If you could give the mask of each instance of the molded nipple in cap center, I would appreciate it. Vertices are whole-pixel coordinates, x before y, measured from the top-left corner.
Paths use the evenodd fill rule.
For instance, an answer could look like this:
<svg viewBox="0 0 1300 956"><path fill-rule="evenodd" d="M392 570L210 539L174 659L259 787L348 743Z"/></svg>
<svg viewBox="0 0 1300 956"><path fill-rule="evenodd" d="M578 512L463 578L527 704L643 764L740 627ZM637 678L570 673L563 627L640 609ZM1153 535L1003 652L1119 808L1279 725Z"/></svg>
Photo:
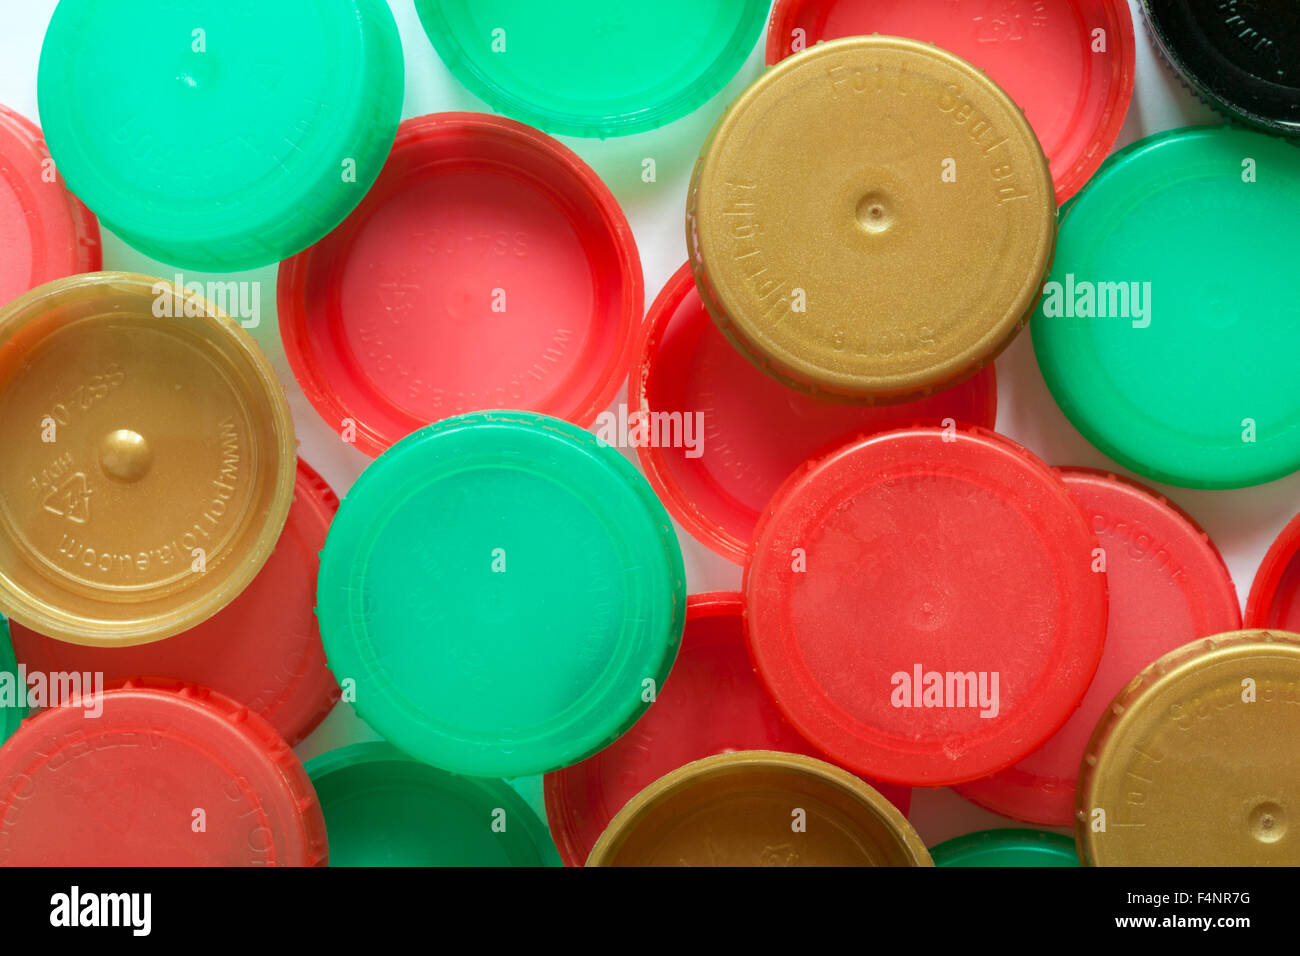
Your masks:
<svg viewBox="0 0 1300 956"><path fill-rule="evenodd" d="M206 51L206 37L195 35L194 44L203 44L203 49L195 49L192 45L179 64L176 79L183 86L193 89L210 86L216 75L216 63Z"/></svg>
<svg viewBox="0 0 1300 956"><path fill-rule="evenodd" d="M1274 843L1281 839L1286 833L1287 827L1284 810L1278 804L1270 802L1264 802L1255 807L1249 818L1249 824L1251 832L1255 839L1262 843Z"/></svg>
<svg viewBox="0 0 1300 956"><path fill-rule="evenodd" d="M869 233L881 233L890 228L894 220L892 205L884 195L876 191L872 191L863 196L856 207L856 217L861 227Z"/></svg>
<svg viewBox="0 0 1300 956"><path fill-rule="evenodd" d="M152 463L152 453L145 439L138 433L129 429L118 429L106 435L101 444L101 464L105 473L115 479L127 482L137 481L147 473Z"/></svg>

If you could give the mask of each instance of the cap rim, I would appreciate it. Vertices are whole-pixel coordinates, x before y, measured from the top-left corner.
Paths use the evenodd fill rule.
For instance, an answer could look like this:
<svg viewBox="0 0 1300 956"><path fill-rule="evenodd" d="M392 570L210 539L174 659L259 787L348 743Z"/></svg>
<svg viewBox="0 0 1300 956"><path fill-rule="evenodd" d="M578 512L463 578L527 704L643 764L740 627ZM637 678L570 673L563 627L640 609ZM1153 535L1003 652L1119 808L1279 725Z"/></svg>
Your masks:
<svg viewBox="0 0 1300 956"><path fill-rule="evenodd" d="M1240 97L1231 97L1213 87L1189 61L1191 54L1214 60L1223 60L1223 50L1202 33L1182 37L1177 42L1170 34L1171 24L1155 10L1152 0L1141 0L1141 9L1153 47L1182 85L1205 104L1228 120L1274 136L1290 139L1300 135L1300 113L1291 122L1250 106ZM1300 83L1288 87L1270 83L1254 74L1248 74L1253 85L1259 88L1276 87L1288 90L1295 104L1300 104ZM1273 95L1268 102L1270 106L1281 108L1286 104ZM1210 67L1210 63L1202 63L1202 67Z"/></svg>
<svg viewBox="0 0 1300 956"><path fill-rule="evenodd" d="M96 646L127 646L152 642L173 635L212 616L240 594L266 563L285 524L292 497L296 470L287 464L296 458L293 424L285 393L261 348L242 327L210 302L202 300L205 320L224 330L226 347L252 372L261 387L260 398L265 401L273 420L269 429L276 437L276 447L265 449L278 468L273 482L264 481L270 503L242 564L229 567L216 583L210 583L181 606L145 618L109 620L61 610L27 591L0 570L0 597L10 618L39 633L69 643ZM169 281L134 273L102 272L67 277L31 290L0 309L0 338L12 332L15 321L47 299L52 303L60 297L84 289L121 287L154 288L161 285L174 289L182 302L195 300Z"/></svg>
<svg viewBox="0 0 1300 956"><path fill-rule="evenodd" d="M446 798L446 788L436 785L441 782L453 783L463 791L469 788L486 798L483 806L490 811L504 809L510 824L522 824L528 841L536 855L536 862L512 859L511 866L561 866L560 860L544 823L520 796L506 783L496 779L454 775L411 758L390 744L382 741L369 741L344 746L323 753L307 761L305 770L314 787L333 774L343 771L364 768L372 775L367 778L366 793L384 787L383 777L376 781L373 775L386 765L394 763L414 768L424 775L425 791ZM368 865L339 858L336 853L331 862L332 866ZM386 821L376 821L382 826L388 826ZM322 811L328 806L323 801Z"/></svg>
<svg viewBox="0 0 1300 956"><path fill-rule="evenodd" d="M72 185L112 231L144 254L173 266L213 272L243 271L268 265L297 252L341 221L363 196L379 170L400 117L404 70L402 49L395 22L387 5L373 0L340 0L337 14L327 21L336 36L350 36L364 74L335 84L346 93L346 117L328 127L339 157L355 160L356 182L345 182L332 158L297 151L295 155L306 174L288 181L278 172L287 168L284 160L269 164L257 184L256 202L225 195L197 197L179 194L159 198L158 188L136 188L127 196L122 188L133 184L119 164L103 162L104 148L84 132L83 108L69 98L76 73L63 65L64 45L79 32L93 33L98 10L83 3L62 3L53 18L42 47L37 95L52 149ZM154 95L145 106L163 108Z"/></svg>
<svg viewBox="0 0 1300 956"><path fill-rule="evenodd" d="M931 848L936 867L988 866L1043 866L1043 862L1019 862L1027 853L1039 858L1067 859L1071 862L1056 865L1081 866L1075 841L1059 833L1025 828L1006 828L973 832L949 839ZM1013 855L1018 862L1010 863L1003 861L1007 854ZM999 862L987 861L990 855Z"/></svg>
<svg viewBox="0 0 1300 956"><path fill-rule="evenodd" d="M218 735L243 749L244 753L284 787L279 794L255 793L259 801L271 796L288 819L297 821L297 841L301 843L297 857L281 861L283 865L324 865L327 860L327 842L323 816L306 772L286 743L265 720L230 698L190 682L159 679L136 679L93 696L102 697L105 712L96 722L98 731L109 725L107 712L113 701L129 699L159 712L159 721L176 716L166 712L178 707L200 716L210 729L209 742ZM7 743L0 760L7 754L11 764L31 737L34 744L46 728L73 721L78 728L85 718L77 706L49 708L26 722ZM202 735L185 742L194 751L210 758L203 746ZM134 860L117 865L158 865ZM129 721L120 726L129 731L133 723ZM83 731L74 732L73 739L82 738ZM0 800L7 795L0 790Z"/></svg>
<svg viewBox="0 0 1300 956"><path fill-rule="evenodd" d="M616 198L597 175L577 154L552 137L505 117L469 112L442 112L406 119L399 126L389 160L373 191L354 210L358 230L363 218L389 205L399 184L426 180L443 173L439 164L426 164L406 171L393 163L397 157L448 136L474 137L475 142L491 137L504 137L533 155L566 171L567 180L549 185L582 203L599 217L603 234L596 237L618 264L617 284L621 290L618 316L597 315L598 304L582 321L588 329L610 324L613 343L586 393L577 399L561 397L563 407L540 409L586 428L614 398L627 374L644 306L644 281L639 251L632 230ZM321 364L320 353L330 347L347 352L351 346L327 341L340 333L314 311L311 299L325 292L314 287L311 267L316 261L346 263L353 256L353 237L344 233L353 219L351 215L340 226L308 248L282 263L277 282L277 304L286 355L295 378L315 410L336 432L346 420L355 423L356 447L374 458L431 420L414 410L396 406L390 390L351 369L345 378ZM549 393L558 396L570 382L579 388L595 363L578 362ZM386 409L383 417L375 415L359 397L372 396ZM394 179L393 189L380 189L387 177ZM474 153L460 143L457 149L470 158ZM452 414L463 414L479 409L465 409Z"/></svg>
<svg viewBox="0 0 1300 956"><path fill-rule="evenodd" d="M994 361L1028 322L1040 297L1044 280L1051 268L1056 238L1056 207L1050 169L1035 134L1019 107L986 74L965 60L932 45L904 37L874 35L829 40L774 65L728 106L707 138L693 170L688 193L686 232L690 261L703 302L724 336L752 363L773 378L798 391L844 403L886 403L917 399L969 378ZM1031 158L1037 158L1032 176L1044 202L1040 239L1024 258L1033 262L1022 269L1026 276L1014 293L1008 293L1000 317L990 317L976 340L965 340L960 350L945 350L946 357L917 370L881 372L874 368L847 371L828 368L816 360L821 353L764 340L754 319L745 317L747 301L743 293L726 294L710 275L707 222L701 214L701 198L721 175L718 143L725 141L747 110L740 108L758 100L785 77L815 60L847 51L886 52L918 55L966 77L999 106Z"/></svg>
<svg viewBox="0 0 1300 956"><path fill-rule="evenodd" d="M1143 701L1149 707L1161 693L1169 690L1195 671L1202 662L1216 659L1222 661L1259 656L1286 659L1300 669L1300 634L1272 629L1243 629L1193 641L1164 655L1136 675L1115 697L1093 732L1080 767L1076 795L1074 827L1081 861L1086 866L1108 865L1099 859L1097 834L1093 832L1089 815L1100 779L1107 772L1110 742L1120 737L1143 713Z"/></svg>
<svg viewBox="0 0 1300 956"><path fill-rule="evenodd" d="M623 838L640 823L640 818L659 801L728 767L769 769L793 772L812 777L848 795L869 811L892 837L912 866L933 867L931 855L921 839L903 814L869 784L845 770L821 760L806 756L769 751L753 750L717 755L694 761L660 778L633 797L614 817L599 838L585 864L589 867L613 866Z"/></svg>
<svg viewBox="0 0 1300 956"><path fill-rule="evenodd" d="M861 439L804 466L774 496L756 532L755 544L745 569L743 590L747 597L746 632L758 674L789 721L820 750L851 770L888 782L914 786L949 786L993 774L1018 762L1060 730L1086 692L1101 659L1107 614L1107 588L1104 575L1089 572L1087 562L1097 541L1073 495L1053 472L1028 450L995 433L973 428L958 430L955 442L945 441L943 429L899 429ZM968 464L979 473L997 463L1010 469L1007 475L1031 482L1052 500L1065 529L1046 543L1054 553L1061 553L1062 536L1071 535L1081 551L1072 580L1080 600L1069 616L1057 615L1053 649L1069 657L1053 674L1038 677L1056 683L1052 690L1024 696L1013 706L1001 706L997 722L977 735L962 735L966 758L960 761L946 752L943 740L935 738L899 751L897 733L880 731L864 719L851 717L806 669L804 655L783 623L758 629L756 622L765 616L777 618L789 597L789 587L772 571L790 558L765 560L767 552L785 554L785 544L775 539L795 528L782 528L783 517L791 511L813 521L811 504L805 500L813 491L828 509L834 500L849 500L869 475L857 459L901 443L919 446L904 460L921 461L921 443L964 448L993 459ZM832 490L822 487L838 469L845 471ZM1082 621L1063 635L1058 630L1075 620Z"/></svg>
<svg viewBox="0 0 1300 956"><path fill-rule="evenodd" d="M514 91L511 84L494 79L470 58L442 10L440 0L416 0L416 10L426 37L449 70L463 86L500 113L552 134L604 139L654 130L687 116L721 91L740 70L763 29L766 5L762 0L742 0L744 6L732 37L708 68L652 107L625 113L580 113L546 108L533 99Z"/></svg>
<svg viewBox="0 0 1300 956"><path fill-rule="evenodd" d="M1245 627L1250 628L1268 629L1284 578L1287 572L1300 553L1300 514L1296 514L1284 527L1265 553L1250 589L1245 615Z"/></svg>
<svg viewBox="0 0 1300 956"><path fill-rule="evenodd" d="M453 733L426 718L404 712L405 704L386 688L388 671L371 666L361 648L373 640L362 626L364 619L354 601L363 573L358 562L369 565L373 536L391 523L407 489L431 487L447 473L398 467L397 463L416 453L426 457L441 444L471 440L488 427L562 443L564 452L582 456L590 474L624 489L646 509L635 547L663 565L655 572L661 583L637 574L633 583L643 589L663 586L668 607L662 633L641 635L646 657L639 662L649 669L636 679L651 678L661 687L679 648L686 603L681 553L666 514L630 461L575 425L529 411L472 412L441 421L403 439L380 459L388 464L367 468L345 499L323 550L316 608L330 669L369 682L378 680L379 711L367 702L377 695L358 695L357 712L398 748L444 770L479 776L513 777L546 772L582 759L622 734L648 706L638 698L614 709L607 699L615 682L607 677L584 693L581 712L566 718L565 723L512 741L508 754L500 752L501 732L462 727ZM389 503L383 516L366 515L361 509L374 500ZM449 473L463 473L468 466L462 456ZM575 477L569 472L563 480L571 485ZM502 467L489 461L476 467Z"/></svg>
<svg viewBox="0 0 1300 956"><path fill-rule="evenodd" d="M1171 424L1167 407L1153 408L1126 395L1122 385L1133 381L1091 371L1105 368L1107 358L1117 347L1111 339L1097 346L1098 335L1083 339L1071 324L1080 320L1045 316L1041 302L1030 325L1033 347L1048 390L1063 413L1091 444L1119 463L1149 479L1185 488L1220 489L1252 487L1288 475L1300 467L1300 405L1296 405L1290 420L1277 424L1260 421L1260 442L1244 444L1240 428L1221 429L1213 449L1204 444L1200 429L1185 439L1181 433L1193 430L1185 419ZM1227 144L1250 140L1257 147L1239 154L1264 159L1259 150L1275 151L1296 148L1284 141L1241 128L1204 126L1165 131L1139 140L1107 158L1090 184L1063 210L1057 260L1047 280L1067 280L1076 264L1063 260L1072 251L1076 259L1090 261L1096 241L1094 228L1074 246L1074 234L1085 214L1093 219L1116 206L1117 199L1139 193L1139 185L1164 186L1178 182L1176 171L1186 163L1197 169L1194 158L1162 155L1161 150L1225 149ZM1146 271L1156 281L1173 266L1162 262ZM1114 232L1135 220L1128 214L1124 219L1115 218ZM1186 178L1193 188L1204 189L1206 180ZM1178 282L1187 284L1185 263L1181 264ZM1256 405L1276 405L1262 395ZM1187 370L1180 365L1180 381L1187 380ZM1251 284L1239 276L1239 285Z"/></svg>

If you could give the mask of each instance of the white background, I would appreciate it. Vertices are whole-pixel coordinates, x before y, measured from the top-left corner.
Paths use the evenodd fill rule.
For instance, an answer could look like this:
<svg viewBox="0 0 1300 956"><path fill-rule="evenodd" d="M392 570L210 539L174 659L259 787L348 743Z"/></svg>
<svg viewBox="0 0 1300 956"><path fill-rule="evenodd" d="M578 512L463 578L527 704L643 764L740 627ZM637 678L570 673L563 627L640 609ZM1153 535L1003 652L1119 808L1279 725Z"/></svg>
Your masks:
<svg viewBox="0 0 1300 956"><path fill-rule="evenodd" d="M644 268L647 305L686 257L683 222L687 184L699 144L728 101L762 71L765 36L760 39L740 73L724 91L692 115L657 131L607 141L561 138L600 174L620 201L636 235ZM1156 486L1200 521L1224 554L1243 603L1263 552L1300 505L1300 474L1264 486L1236 491L1194 491ZM999 383L998 430L1026 445L1051 464L1100 467L1128 473L1089 445L1060 413L1042 381L1027 333L1020 336L996 363ZM302 457L320 472L342 496L371 459L346 444L316 415L294 380L285 359L275 319L275 266L238 275L237 279L261 282L262 324L254 333L271 359L290 397ZM1116 149L1159 130L1222 121L1186 92L1158 60L1146 36L1136 1L1132 3L1138 44L1136 92ZM57 0L0 0L0 103L37 120L37 70L42 38ZM402 36L406 60L405 118L445 110L488 110L486 105L462 88L441 63L421 28L411 0L389 0ZM913 797L912 821L929 845L975 829L1018 825L972 806L948 790L917 790ZM718 557L678 528L691 592L739 589L741 569ZM343 704L297 750L304 759L343 744L376 736ZM103 268L171 277L178 271L137 253L105 230ZM540 812L539 780L532 778L515 783ZM641 182L642 159L656 159L657 183ZM206 276L186 271L185 280L206 281Z"/></svg>

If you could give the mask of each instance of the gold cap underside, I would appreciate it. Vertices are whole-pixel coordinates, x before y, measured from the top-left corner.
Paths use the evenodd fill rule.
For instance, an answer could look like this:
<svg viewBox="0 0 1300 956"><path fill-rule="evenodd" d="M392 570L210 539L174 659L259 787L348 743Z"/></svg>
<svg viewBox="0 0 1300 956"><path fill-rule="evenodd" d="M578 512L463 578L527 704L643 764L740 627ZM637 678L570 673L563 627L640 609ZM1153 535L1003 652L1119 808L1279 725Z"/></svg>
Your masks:
<svg viewBox="0 0 1300 956"><path fill-rule="evenodd" d="M1010 341L1037 301L1055 247L1056 209L1050 168L1033 131L1014 102L978 69L948 52L913 40L876 36L833 40L784 60L742 93L720 120L696 165L688 207L688 246L703 299L720 328L756 365L792 387L849 401L896 401L928 394L978 371Z"/></svg>
<svg viewBox="0 0 1300 956"><path fill-rule="evenodd" d="M1080 771L1075 828L1084 861L1097 866L1203 866L1300 865L1300 635L1286 632L1254 630L1228 633L1190 644L1163 657L1140 674L1121 692L1096 728Z"/></svg>
<svg viewBox="0 0 1300 956"><path fill-rule="evenodd" d="M118 273L73 277L38 289L0 311L0 447L5 448L5 467L0 470L0 607L18 621L50 636L85 644L134 644L163 637L199 623L237 595L270 555L287 516L295 473L292 423L284 395L265 357L248 334L210 305L161 280Z"/></svg>
<svg viewBox="0 0 1300 956"><path fill-rule="evenodd" d="M696 761L656 781L631 800L607 827L589 857L588 866L932 866L926 847L901 813L868 784L840 769L809 757L762 751L732 753Z"/></svg>

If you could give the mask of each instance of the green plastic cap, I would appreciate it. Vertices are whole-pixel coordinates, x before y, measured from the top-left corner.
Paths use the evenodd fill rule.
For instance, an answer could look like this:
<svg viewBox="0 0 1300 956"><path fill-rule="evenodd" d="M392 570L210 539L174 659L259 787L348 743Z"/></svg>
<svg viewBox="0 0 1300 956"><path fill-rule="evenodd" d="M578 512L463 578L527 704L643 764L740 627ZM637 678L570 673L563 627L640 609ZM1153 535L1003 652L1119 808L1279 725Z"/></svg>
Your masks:
<svg viewBox="0 0 1300 956"><path fill-rule="evenodd" d="M386 743L369 741L325 753L305 764L322 807L329 841L331 867L437 867L441 866L508 867L560 866L561 860L545 825L519 795L502 780L457 776L408 758Z"/></svg>
<svg viewBox="0 0 1300 956"><path fill-rule="evenodd" d="M939 867L1080 867L1074 840L1054 832L1029 829L1009 828L975 832L949 840L930 849L934 864Z"/></svg>
<svg viewBox="0 0 1300 956"><path fill-rule="evenodd" d="M18 681L18 669L10 638L9 622L0 614L0 743L8 739L21 723L26 715L26 699L27 687Z"/></svg>
<svg viewBox="0 0 1300 956"><path fill-rule="evenodd" d="M561 420L524 412L483 412L448 419L402 439L366 470L343 501L322 553L317 610L330 668L346 689L355 680L355 706L362 718L399 749L433 766L468 775L510 778L557 769L589 756L628 729L662 687L680 643L686 602L682 556L668 517L648 485L625 457L590 434Z"/></svg>
<svg viewBox="0 0 1300 956"><path fill-rule="evenodd" d="M261 267L294 254L326 235L359 203L383 166L400 118L404 84L402 49L395 23L385 0L61 0L51 20L41 53L38 87L40 116L48 146L70 189L115 233L143 253L168 264L210 273Z"/></svg>
<svg viewBox="0 0 1300 956"><path fill-rule="evenodd" d="M1088 187L1063 212L1054 266L1030 328L1042 375L1061 409L1089 441L1122 465L1157 481L1193 488L1233 488L1263 483L1300 469L1300 393L1296 372L1300 346L1300 300L1294 289L1300 243L1300 150L1284 141L1234 128L1191 128L1143 139L1107 160Z"/></svg>
<svg viewBox="0 0 1300 956"><path fill-rule="evenodd" d="M767 0L659 0L649 3L580 0L415 0L421 23L442 60L463 84L497 111L549 132L592 137L618 136L659 127L696 109L729 83L755 45L770 4Z"/></svg>

